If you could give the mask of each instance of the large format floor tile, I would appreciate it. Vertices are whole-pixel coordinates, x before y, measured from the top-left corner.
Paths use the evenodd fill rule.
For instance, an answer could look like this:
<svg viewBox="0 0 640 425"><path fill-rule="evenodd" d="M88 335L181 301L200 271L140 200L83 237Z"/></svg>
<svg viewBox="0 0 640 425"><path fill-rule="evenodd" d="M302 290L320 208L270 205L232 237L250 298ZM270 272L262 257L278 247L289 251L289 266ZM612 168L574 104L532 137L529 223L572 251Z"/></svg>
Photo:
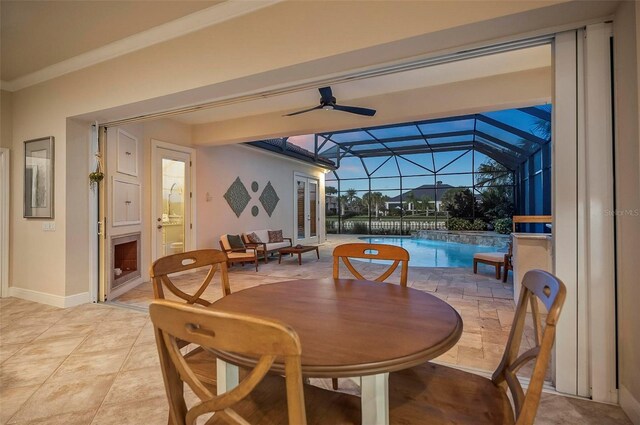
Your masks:
<svg viewBox="0 0 640 425"><path fill-rule="evenodd" d="M106 305L84 305L68 309L59 309L14 298L0 299L0 424L95 425L163 425L167 423L168 408L159 363L152 325L146 312ZM435 295L449 302L462 315L465 329L458 344L436 360L468 368L493 370L499 362L513 318L514 307L510 283L504 284L495 280L489 268L474 276L468 269L443 269L409 268L409 286ZM350 239L332 237L331 242L321 248L319 261L312 255L304 256L302 267L290 258L278 266L277 259L261 265L258 274L249 267L234 267L230 274L231 289L235 292L254 286L287 280L332 275L331 250L335 244ZM570 424L601 425L631 423L619 407L544 393L536 424ZM117 299L118 303L146 309L152 298L151 283L145 283ZM357 386L348 380L340 380L340 390L355 394L359 392ZM217 281L206 291L212 300L223 296ZM378 265L363 263L362 267L367 276L375 276L380 269ZM330 388L330 380L313 380L314 385ZM184 394L188 404L195 403L195 396L187 389ZM184 277L189 286L201 276L195 274ZM397 275L390 280L397 283Z"/></svg>

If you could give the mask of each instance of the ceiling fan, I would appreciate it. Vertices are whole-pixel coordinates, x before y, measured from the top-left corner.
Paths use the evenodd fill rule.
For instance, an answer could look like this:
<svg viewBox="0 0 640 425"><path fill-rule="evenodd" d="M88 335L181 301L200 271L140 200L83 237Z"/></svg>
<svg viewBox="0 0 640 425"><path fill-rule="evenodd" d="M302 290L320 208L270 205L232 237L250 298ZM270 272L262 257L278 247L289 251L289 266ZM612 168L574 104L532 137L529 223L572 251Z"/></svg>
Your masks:
<svg viewBox="0 0 640 425"><path fill-rule="evenodd" d="M335 110L347 112L360 115L371 116L375 115L376 111L377 110L359 107L338 105L335 97L333 97L331 87L318 88L321 96L319 105L309 109L299 111L284 115L285 116L292 116L308 112L319 109L331 110Z"/></svg>

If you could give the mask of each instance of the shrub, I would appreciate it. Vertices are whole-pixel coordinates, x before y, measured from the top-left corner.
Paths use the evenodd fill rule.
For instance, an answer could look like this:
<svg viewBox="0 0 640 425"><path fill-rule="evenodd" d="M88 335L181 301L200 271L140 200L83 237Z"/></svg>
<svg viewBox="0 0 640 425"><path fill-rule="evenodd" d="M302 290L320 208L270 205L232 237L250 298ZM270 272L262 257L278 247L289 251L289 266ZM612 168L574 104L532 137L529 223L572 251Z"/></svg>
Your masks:
<svg viewBox="0 0 640 425"><path fill-rule="evenodd" d="M486 230L487 226L487 225L483 220L479 219L475 219L471 224L471 230L478 231L482 231Z"/></svg>
<svg viewBox="0 0 640 425"><path fill-rule="evenodd" d="M469 220L458 218L450 218L448 222L447 229L450 230L458 231L465 230L471 230L472 228L472 224Z"/></svg>
<svg viewBox="0 0 640 425"><path fill-rule="evenodd" d="M507 234L511 233L512 229L512 219L508 218L501 218L503 219L498 219L493 222L494 230L498 233L503 234Z"/></svg>

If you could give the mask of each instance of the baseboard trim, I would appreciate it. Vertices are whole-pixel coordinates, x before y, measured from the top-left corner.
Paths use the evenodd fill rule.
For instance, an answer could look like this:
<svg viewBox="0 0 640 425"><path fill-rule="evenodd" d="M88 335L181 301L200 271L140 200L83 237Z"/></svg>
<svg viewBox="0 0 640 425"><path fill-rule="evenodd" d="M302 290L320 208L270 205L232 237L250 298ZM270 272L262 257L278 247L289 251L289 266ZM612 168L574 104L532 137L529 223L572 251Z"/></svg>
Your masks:
<svg viewBox="0 0 640 425"><path fill-rule="evenodd" d="M61 296L23 288L15 287L9 287L9 295L13 297L24 299L26 300L49 305L61 308L67 308L91 302L90 294L87 292L66 296Z"/></svg>
<svg viewBox="0 0 640 425"><path fill-rule="evenodd" d="M620 405L633 424L640 425L640 401L634 398L625 386L621 385L619 389Z"/></svg>

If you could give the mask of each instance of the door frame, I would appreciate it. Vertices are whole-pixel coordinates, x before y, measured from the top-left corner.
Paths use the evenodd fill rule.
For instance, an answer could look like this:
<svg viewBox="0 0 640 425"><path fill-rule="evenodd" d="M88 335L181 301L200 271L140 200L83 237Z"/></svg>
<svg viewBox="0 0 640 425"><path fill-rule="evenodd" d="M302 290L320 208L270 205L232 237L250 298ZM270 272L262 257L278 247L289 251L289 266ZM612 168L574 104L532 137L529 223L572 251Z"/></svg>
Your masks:
<svg viewBox="0 0 640 425"><path fill-rule="evenodd" d="M297 231L297 179L307 179L307 184L305 190L305 197L308 196L309 190L308 180L313 180L317 182L316 205L316 217L317 217L315 242L308 240L312 237L307 237L305 231L305 238L301 240L305 243L312 243L319 244L320 242L321 225L322 217L320 216L321 212L320 203L321 184L320 183L321 179L317 176L300 172L294 171L293 180L293 240L294 244L299 243ZM307 213L308 203L305 201L305 216Z"/></svg>
<svg viewBox="0 0 640 425"><path fill-rule="evenodd" d="M151 139L151 172L150 177L151 183L150 187L151 197L151 203L149 211L149 215L151 240L151 258L152 262L158 258L157 245L157 240L158 234L154 217L155 208L158 201L157 189L157 182L155 177L157 172L158 149L168 150L189 155L190 159L189 175L190 185L190 196L188 196L190 212L189 222L185 222L185 242L184 251L195 249L197 246L196 234L197 236L197 226L195 201L196 197L196 150L189 147L165 142L155 139Z"/></svg>
<svg viewBox="0 0 640 425"><path fill-rule="evenodd" d="M9 190L10 186L9 182L10 176L10 150L7 148L0 148L0 298L9 296L9 283L8 279L9 265L9 227L10 197Z"/></svg>

